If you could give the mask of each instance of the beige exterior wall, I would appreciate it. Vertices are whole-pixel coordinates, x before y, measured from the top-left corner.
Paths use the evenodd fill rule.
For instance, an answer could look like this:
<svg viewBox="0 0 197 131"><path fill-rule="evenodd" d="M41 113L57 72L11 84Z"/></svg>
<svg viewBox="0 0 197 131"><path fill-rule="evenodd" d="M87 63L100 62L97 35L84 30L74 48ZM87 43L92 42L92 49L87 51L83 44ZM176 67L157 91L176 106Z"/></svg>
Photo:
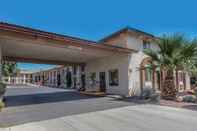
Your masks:
<svg viewBox="0 0 197 131"><path fill-rule="evenodd" d="M106 74L106 89L107 93L110 93L122 95L128 95L129 91L128 90L128 69L129 59L128 54L120 55L121 54L116 54L113 56L101 59L93 60L94 61L89 61L86 66L86 83L88 87L88 85L89 80L88 79L88 75L95 72L96 74L96 80L99 81L99 72L105 72ZM109 83L109 70L113 70L114 69L118 69L119 75L119 85L117 86L110 86Z"/></svg>
<svg viewBox="0 0 197 131"><path fill-rule="evenodd" d="M113 62L116 62L121 63L120 69L121 69L120 72L124 71L125 74L121 75L125 77L120 77L120 81L123 81L124 84L119 86L117 89L115 87L114 89L109 87L107 88L108 92L119 93L117 92L121 92L122 95L123 93L126 95L130 94L131 95L140 95L140 70L139 70L141 62L144 61L142 60L148 57L143 53L143 40L138 36L132 35L134 36L132 36L128 34L124 34L120 35L115 37L116 38L111 38L110 41L107 41L107 44L116 45L121 46L120 44L122 43L122 47L124 47L136 50L138 51L126 56L123 57L125 58L119 58L116 56L114 56ZM106 64L109 66L107 67L108 69L113 68L113 63L111 62ZM156 45L152 44L151 43L151 48L157 48ZM123 61L116 61L117 59ZM125 59L125 61L123 60L121 59ZM124 69L122 68L121 67L124 67ZM100 65L95 66L96 67ZM128 82L125 81L127 80ZM111 57L110 59L112 59ZM107 61L109 61L108 59ZM103 63L105 63L104 61ZM122 86L124 87L121 87Z"/></svg>
<svg viewBox="0 0 197 131"><path fill-rule="evenodd" d="M122 47L126 48L127 47L126 43L127 45L127 37L124 37L128 35L126 33L123 33L115 37L108 39L110 40L105 41L105 44L107 44L115 46Z"/></svg>
<svg viewBox="0 0 197 131"><path fill-rule="evenodd" d="M134 36L128 36L127 38L127 42L128 48L134 49L138 51L138 52L132 54L130 57L129 70L130 70L129 81L129 88L131 92L132 95L140 95L140 66L143 60L149 56L146 56L143 52L143 40L138 37ZM152 43L151 44L151 48L156 49L157 49L156 45ZM147 81L146 83L151 83ZM145 84L144 82L143 84Z"/></svg>
<svg viewBox="0 0 197 131"><path fill-rule="evenodd" d="M120 56L116 55L112 57L105 58L98 60L90 62L87 65L87 71L88 73L95 72L97 73L97 79L98 81L98 76L100 71L105 71L107 76L106 80L107 84L107 93L112 93L124 95L140 95L141 90L140 89L140 81L141 83L140 74L140 66L143 60L148 57L143 52L143 40L141 36L126 34L126 33L117 36L108 40L107 40L105 44L115 45L121 47L123 47L133 49L138 51L124 56ZM108 81L109 83L109 77L108 70L113 69L115 69L118 68L120 74L119 79L120 84L116 87L110 87ZM186 88L190 90L190 77L187 72L186 77ZM153 43L151 43L150 48L157 50L159 49L157 45ZM147 84L152 84L151 82L145 81L142 86L144 87ZM154 83L156 88L159 86L158 83Z"/></svg>

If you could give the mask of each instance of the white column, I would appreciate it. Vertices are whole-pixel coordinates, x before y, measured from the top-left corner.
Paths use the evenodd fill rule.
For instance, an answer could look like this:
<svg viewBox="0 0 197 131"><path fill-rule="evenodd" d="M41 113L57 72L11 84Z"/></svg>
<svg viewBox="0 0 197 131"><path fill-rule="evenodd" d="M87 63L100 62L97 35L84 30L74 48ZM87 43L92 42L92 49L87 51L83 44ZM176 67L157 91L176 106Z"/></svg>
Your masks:
<svg viewBox="0 0 197 131"><path fill-rule="evenodd" d="M77 66L75 65L73 66L72 67L73 71L72 69L73 74L73 78L72 76L73 80L73 88L77 88Z"/></svg>
<svg viewBox="0 0 197 131"><path fill-rule="evenodd" d="M54 80L53 81L54 76L54 72L52 70L51 72L51 86L53 86Z"/></svg>
<svg viewBox="0 0 197 131"><path fill-rule="evenodd" d="M23 80L23 84L26 84L26 75L24 74Z"/></svg>
<svg viewBox="0 0 197 131"><path fill-rule="evenodd" d="M18 84L18 77L14 78L16 79L16 84Z"/></svg>
<svg viewBox="0 0 197 131"><path fill-rule="evenodd" d="M86 87L84 86L86 86L86 82L85 69L85 65L81 65L81 86L80 90L85 91Z"/></svg>
<svg viewBox="0 0 197 131"><path fill-rule="evenodd" d="M186 88L187 89L191 89L190 78L189 73L186 72L185 75L185 80L186 84L185 82Z"/></svg>
<svg viewBox="0 0 197 131"><path fill-rule="evenodd" d="M9 75L8 78L8 84L11 84L11 80Z"/></svg>
<svg viewBox="0 0 197 131"><path fill-rule="evenodd" d="M72 65L71 67L70 65L69 70L71 73L71 80L72 84L71 82L71 88L74 88L74 69Z"/></svg>
<svg viewBox="0 0 197 131"><path fill-rule="evenodd" d="M65 67L64 70L64 85L66 89L67 87L67 67Z"/></svg>
<svg viewBox="0 0 197 131"><path fill-rule="evenodd" d="M77 66L77 72L76 74L77 78L76 76L77 80L77 88L78 90L81 86L81 75L80 66Z"/></svg>

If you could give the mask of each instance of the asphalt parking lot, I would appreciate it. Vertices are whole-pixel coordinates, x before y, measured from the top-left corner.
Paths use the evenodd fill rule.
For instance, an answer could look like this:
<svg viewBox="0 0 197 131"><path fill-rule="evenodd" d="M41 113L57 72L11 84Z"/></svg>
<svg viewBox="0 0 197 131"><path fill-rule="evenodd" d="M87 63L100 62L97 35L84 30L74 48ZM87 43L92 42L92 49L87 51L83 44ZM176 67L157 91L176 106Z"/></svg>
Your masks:
<svg viewBox="0 0 197 131"><path fill-rule="evenodd" d="M0 127L4 127L22 124L37 121L47 120L56 118L64 116L74 115L77 114L93 112L122 107L134 105L133 103L126 102L115 100L111 98L107 97L92 97L80 95L77 91L68 89L47 88L29 87L31 86L15 87L13 86L9 88L8 89L6 93L6 98L7 106L0 114Z"/></svg>

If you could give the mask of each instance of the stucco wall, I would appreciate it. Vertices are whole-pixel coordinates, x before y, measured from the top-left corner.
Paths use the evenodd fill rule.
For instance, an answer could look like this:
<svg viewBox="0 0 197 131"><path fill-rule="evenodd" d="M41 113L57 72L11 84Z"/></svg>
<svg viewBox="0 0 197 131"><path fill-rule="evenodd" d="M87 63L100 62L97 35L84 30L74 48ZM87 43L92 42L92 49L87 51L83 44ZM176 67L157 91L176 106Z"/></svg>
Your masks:
<svg viewBox="0 0 197 131"><path fill-rule="evenodd" d="M125 79L124 80L125 82L123 86L125 88L109 88L108 92L125 92L124 94L136 95L140 95L140 72L139 70L141 62L147 57L143 52L143 40L138 37L134 35L123 34L107 41L107 44L110 44L122 46L120 45L121 43L123 48L124 47L132 49L137 50L137 52L130 54L126 57L127 59L127 61L120 62L122 61L122 58L119 58L119 59L115 57L113 60L111 59L113 58L108 58L108 60L106 61L112 60L114 62L121 63L121 66L119 67L125 67L125 69L121 69L120 71L122 74L122 70L126 72L127 76L124 74L121 75L125 77L129 77ZM157 49L157 46L155 44L151 44L151 48L156 49ZM108 64L108 69L113 67L113 64ZM118 59L120 61L115 61ZM122 77L120 80L122 81ZM129 81L126 82L126 80L127 80ZM127 63L128 65L125 64ZM101 61L100 63L102 63ZM99 66L98 64L97 66ZM110 67L111 65L112 67ZM125 43L122 43L123 42Z"/></svg>
<svg viewBox="0 0 197 131"><path fill-rule="evenodd" d="M129 71L130 69L129 82L129 89L131 93L131 95L140 95L140 70L139 70L141 62L147 57L143 52L143 40L138 38L134 36L130 36L130 34L127 38L127 42L128 48L134 49L138 51L139 52L134 53L131 55L130 56ZM151 45L152 47L152 44Z"/></svg>
<svg viewBox="0 0 197 131"><path fill-rule="evenodd" d="M107 41L105 44L109 44L119 46L137 50L137 52L134 52L130 54L124 55L117 54L110 57L95 60L87 62L86 71L87 74L96 72L96 80L99 81L99 72L105 72L106 74L106 79L107 93L110 93L124 95L140 95L141 91L140 86L140 67L141 63L144 59L148 57L148 56L143 53L143 41L140 37L124 34L126 35L121 35ZM118 69L119 71L119 85L114 87L110 86L109 85L109 73L108 71L112 69ZM159 49L157 45L153 43L151 43L150 48L157 50ZM190 86L189 79L189 75L187 75L186 80L186 84L188 88Z"/></svg>
<svg viewBox="0 0 197 131"><path fill-rule="evenodd" d="M99 72L105 72L106 74L106 89L107 93L117 94L122 95L128 95L128 69L129 59L128 54L113 54L115 55L106 58L100 59L96 59L87 63L86 64L86 79L88 82L88 74L96 72L96 80L99 81ZM112 69L118 69L119 73L119 85L117 86L110 86L109 83L109 70L111 70Z"/></svg>
<svg viewBox="0 0 197 131"><path fill-rule="evenodd" d="M105 41L105 44L107 44L115 46L127 48L127 44L126 46L127 42L127 34L125 33L123 33L115 37L109 39Z"/></svg>

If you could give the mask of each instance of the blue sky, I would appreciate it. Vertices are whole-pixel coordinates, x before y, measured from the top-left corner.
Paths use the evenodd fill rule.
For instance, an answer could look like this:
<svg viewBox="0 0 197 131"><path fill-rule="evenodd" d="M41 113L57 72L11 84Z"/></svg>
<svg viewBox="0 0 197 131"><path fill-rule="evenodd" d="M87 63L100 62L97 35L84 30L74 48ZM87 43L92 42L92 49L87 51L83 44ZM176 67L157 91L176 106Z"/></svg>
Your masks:
<svg viewBox="0 0 197 131"><path fill-rule="evenodd" d="M196 10L197 0L85 0L81 1L77 0L1 0L0 17L0 21L3 21L26 26L39 29L83 38L93 40L98 40L107 35L115 31L126 26L130 26L151 33L155 35L161 35L162 33L175 32L180 32L184 33L189 36L193 37L197 36L197 19ZM40 65L34 66L30 64L20 64L20 68L21 67L29 69L33 69L42 68L50 65Z"/></svg>

